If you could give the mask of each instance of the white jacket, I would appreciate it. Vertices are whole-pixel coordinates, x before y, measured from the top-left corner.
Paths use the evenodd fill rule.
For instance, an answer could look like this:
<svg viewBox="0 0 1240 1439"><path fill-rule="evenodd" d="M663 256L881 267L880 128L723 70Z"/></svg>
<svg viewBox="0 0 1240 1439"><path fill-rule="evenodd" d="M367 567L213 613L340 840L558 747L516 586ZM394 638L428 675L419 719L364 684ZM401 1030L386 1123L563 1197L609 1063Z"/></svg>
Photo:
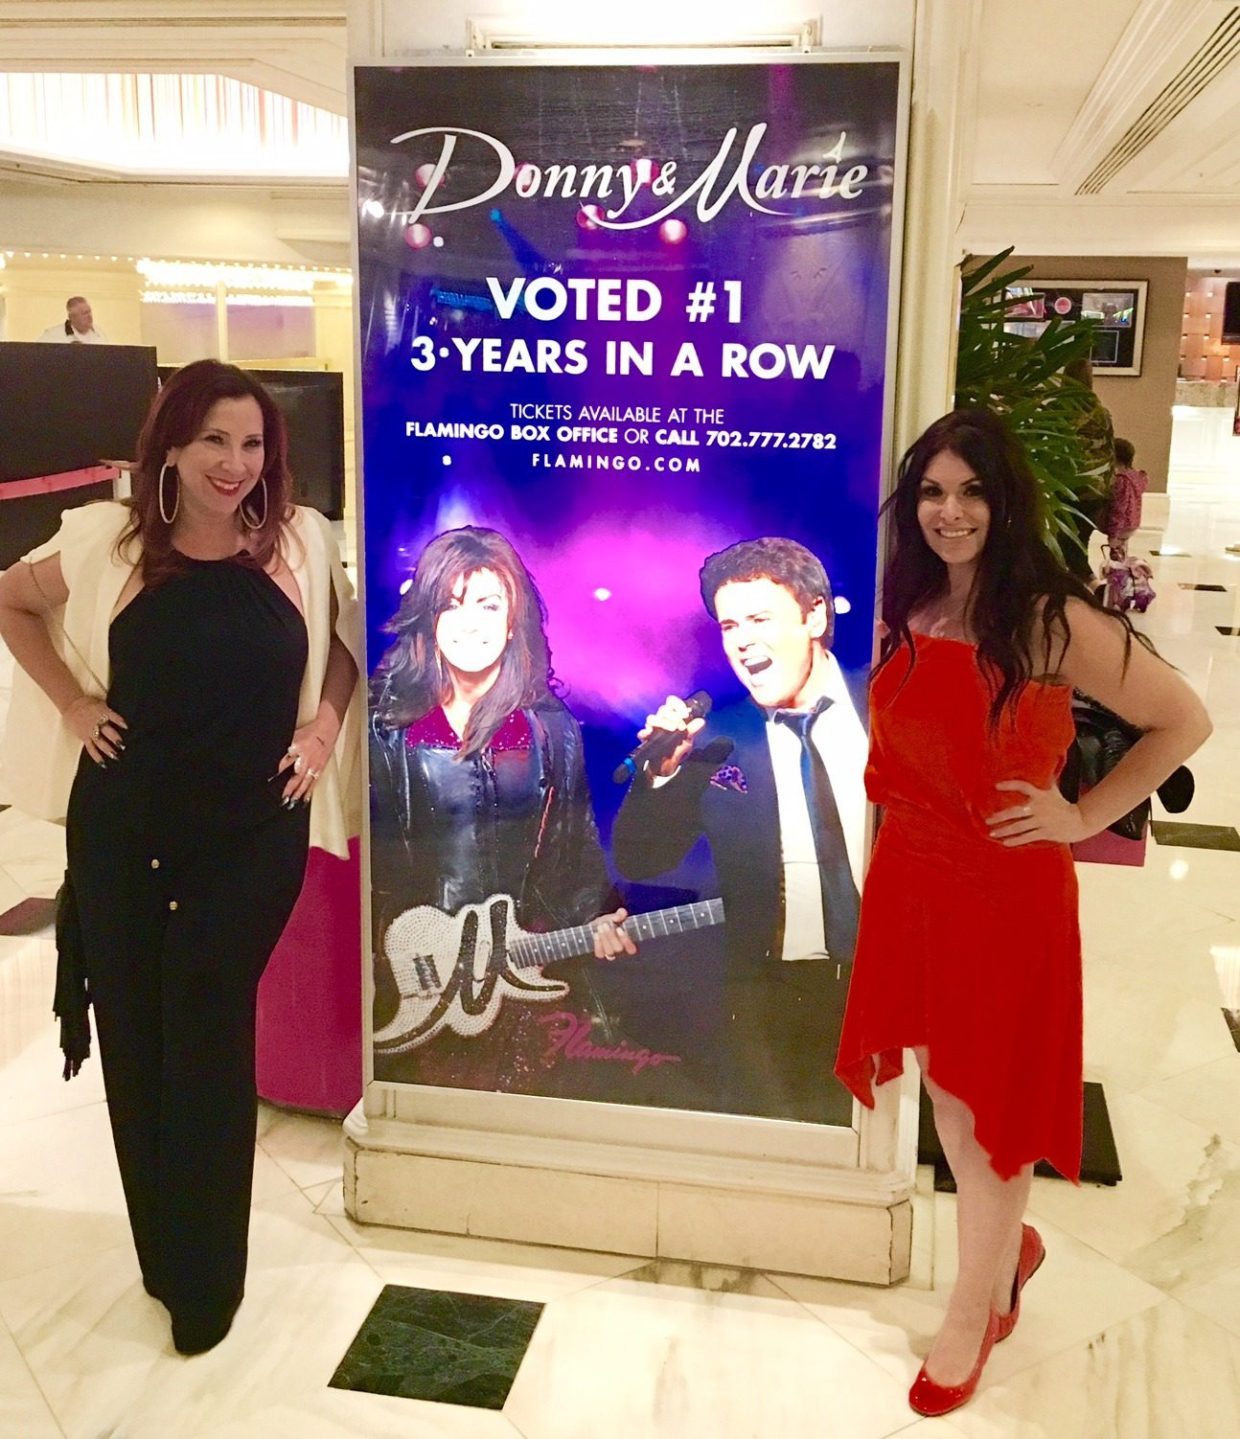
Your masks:
<svg viewBox="0 0 1240 1439"><path fill-rule="evenodd" d="M129 519L126 505L104 501L65 511L58 534L23 558L31 563L58 554L69 597L66 606L53 612L49 626L56 649L85 692L98 693L110 684L108 633L115 606L132 571L135 555L119 556L115 546ZM46 695L18 665L15 670L8 721L0 751L0 797L32 816L63 823L82 748ZM308 659L300 690L298 725L311 721L320 705L331 636L330 609L333 590L338 607L335 630L362 671L358 608L351 582L342 567L328 521L316 511L298 506L289 527L293 536L285 557L300 589L309 642ZM332 755L317 783L311 803L310 843L343 858L348 856L348 838L361 832L360 766L361 704L360 685L355 692Z"/></svg>

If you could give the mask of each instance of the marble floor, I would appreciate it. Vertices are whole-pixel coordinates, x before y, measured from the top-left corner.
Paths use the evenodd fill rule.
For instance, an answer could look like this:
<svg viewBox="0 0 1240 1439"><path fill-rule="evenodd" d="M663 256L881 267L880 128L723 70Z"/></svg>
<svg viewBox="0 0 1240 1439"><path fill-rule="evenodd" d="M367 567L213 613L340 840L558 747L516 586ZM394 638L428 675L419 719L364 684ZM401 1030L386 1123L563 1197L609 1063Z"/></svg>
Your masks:
<svg viewBox="0 0 1240 1439"><path fill-rule="evenodd" d="M164 1309L144 1293L131 1249L95 1060L70 1084L62 1084L50 1012L54 959L48 930L0 938L0 1439L249 1439L424 1436L435 1439L774 1439L875 1439L894 1434L984 1439L1233 1439L1240 1431L1240 1056L1225 1010L1240 1011L1240 853L1151 844L1145 869L1081 866L1087 997L1087 1077L1104 1083L1125 1178L1114 1189L1036 1180L1031 1206L1050 1258L1027 1292L1020 1328L994 1355L976 1401L946 1420L918 1421L904 1395L939 1321L954 1271L954 1200L920 1174L911 1279L893 1290L358 1226L342 1212L338 1125L265 1107L259 1120L248 1296L228 1338L212 1353L186 1361L172 1351ZM1229 828L1240 822L1240 639L1220 634L1240 620L1240 505L1197 491L1174 498L1157 571L1158 598L1146 627L1209 702L1217 731L1195 763L1198 797L1180 822ZM544 1306L503 1408L472 1407L331 1387L332 1375L386 1285L525 1301ZM10 810L0 813L0 915L55 890L64 854L60 832Z"/></svg>

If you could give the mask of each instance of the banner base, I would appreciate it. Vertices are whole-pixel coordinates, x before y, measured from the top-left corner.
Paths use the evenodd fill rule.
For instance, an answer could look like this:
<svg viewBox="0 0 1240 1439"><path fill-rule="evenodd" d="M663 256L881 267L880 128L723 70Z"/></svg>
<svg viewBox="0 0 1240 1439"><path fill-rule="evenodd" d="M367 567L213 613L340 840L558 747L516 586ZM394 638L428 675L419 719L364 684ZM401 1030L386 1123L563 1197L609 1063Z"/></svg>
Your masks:
<svg viewBox="0 0 1240 1439"><path fill-rule="evenodd" d="M753 1169L738 1163L735 1184L716 1179L693 1182L623 1173L582 1147L575 1167L566 1167L563 1152L532 1150L530 1159L486 1161L444 1152L451 1147L419 1126L365 1116L360 1104L345 1122L344 1194L346 1211L356 1222L519 1242L890 1285L908 1277L911 1250L912 1208L908 1193L878 1185L868 1195L858 1186L858 1176L823 1170L800 1193L756 1184Z"/></svg>

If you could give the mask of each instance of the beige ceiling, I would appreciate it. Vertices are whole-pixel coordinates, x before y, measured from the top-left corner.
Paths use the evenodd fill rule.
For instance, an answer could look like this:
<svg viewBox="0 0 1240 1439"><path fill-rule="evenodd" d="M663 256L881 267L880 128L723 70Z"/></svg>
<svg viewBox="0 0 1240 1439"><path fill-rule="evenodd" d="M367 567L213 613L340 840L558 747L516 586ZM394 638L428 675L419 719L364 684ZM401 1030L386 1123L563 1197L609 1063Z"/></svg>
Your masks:
<svg viewBox="0 0 1240 1439"><path fill-rule="evenodd" d="M1200 263L1240 262L1240 0L933 0L975 6L978 20L974 52L976 112L971 154L965 159L961 233L964 246L1015 242L1028 250L1094 253L1180 253ZM346 109L346 0L181 0L174 5L148 0L0 0L0 64L7 70L203 71L224 74L343 114Z"/></svg>
<svg viewBox="0 0 1240 1439"><path fill-rule="evenodd" d="M341 114L345 113L346 31L344 0L127 0L0 0L0 69L46 71L205 72L223 74Z"/></svg>
<svg viewBox="0 0 1240 1439"><path fill-rule="evenodd" d="M976 123L965 203L964 238L980 249L1014 240L1029 252L1186 254L1200 263L1240 264L1240 4L1232 0L981 0L977 65Z"/></svg>

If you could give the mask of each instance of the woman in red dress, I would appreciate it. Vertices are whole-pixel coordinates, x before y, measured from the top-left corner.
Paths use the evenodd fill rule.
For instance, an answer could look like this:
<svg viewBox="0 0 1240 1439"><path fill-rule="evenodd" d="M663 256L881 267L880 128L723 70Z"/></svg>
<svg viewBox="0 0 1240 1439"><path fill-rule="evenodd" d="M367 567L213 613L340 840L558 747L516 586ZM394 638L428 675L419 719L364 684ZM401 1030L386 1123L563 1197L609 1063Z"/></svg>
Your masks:
<svg viewBox="0 0 1240 1439"><path fill-rule="evenodd" d="M1076 882L1070 845L1101 831L1142 801L1209 736L1210 722L1192 689L1120 616L1101 608L1043 544L1036 483L1017 443L997 416L978 410L954 412L932 425L903 458L891 509L893 545L884 583L885 634L871 692L871 745L866 788L884 812L862 898L859 938L836 1072L863 1104L873 1106L873 1088L903 1071L902 1049L913 1048L934 1107L936 1127L958 1188L959 1273L944 1322L909 1396L919 1414L945 1414L971 1397L992 1344L1012 1331L1022 1288L1045 1255L1037 1231L1022 1222L1035 1162L1046 1157L1067 1179L1079 1180L1082 1114L1081 971ZM1074 733L1070 701L1074 687L1094 697L1146 732L1108 777L1074 805L1061 796L1055 782Z"/></svg>

